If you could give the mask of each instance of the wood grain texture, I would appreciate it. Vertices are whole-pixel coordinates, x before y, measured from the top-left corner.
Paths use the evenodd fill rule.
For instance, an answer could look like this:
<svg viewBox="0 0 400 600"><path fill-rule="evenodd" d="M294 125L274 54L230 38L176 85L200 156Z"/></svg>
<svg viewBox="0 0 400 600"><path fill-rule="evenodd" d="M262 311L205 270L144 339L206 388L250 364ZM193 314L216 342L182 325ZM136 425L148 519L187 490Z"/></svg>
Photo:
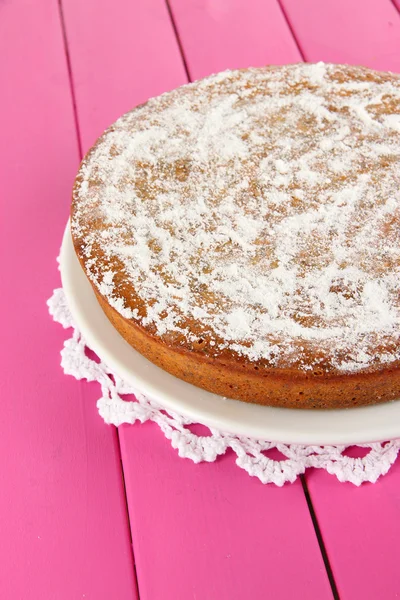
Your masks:
<svg viewBox="0 0 400 600"><path fill-rule="evenodd" d="M250 0L245 2L241 0L198 0L194 1L180 0L169 0L176 27L183 49L191 79L198 79L215 72L230 69L297 62L301 59L295 42L286 23L277 0Z"/></svg>
<svg viewBox="0 0 400 600"><path fill-rule="evenodd" d="M400 578L396 560L397 554L397 541L400 535L399 513L400 509L400 466L398 462L390 472L375 484L365 484L359 488L341 483L335 478L322 471L306 473L306 479L341 600L371 600L396 598L400 596ZM314 62L320 60L350 63L361 63L376 69L400 71L400 17L390 0L369 0L363 3L356 0L326 0L322 3L317 0L282 0L287 16L307 60Z"/></svg>
<svg viewBox="0 0 400 600"><path fill-rule="evenodd" d="M60 282L55 261L69 209L71 187L79 160L70 91L57 3L52 0L37 2L20 0L0 3L0 63L2 123L0 142L1 167L0 188L1 199L0 252L2 259L2 283L0 305L3 317L1 342L0 503L1 560L0 595L1 599L46 600L67 600L84 598L133 600L136 596L130 543L116 434L97 418L95 405L98 389L65 376L60 367L60 351L66 333L48 317L46 299Z"/></svg>
<svg viewBox="0 0 400 600"><path fill-rule="evenodd" d="M141 600L188 600L260 599L316 598L323 600L332 597L331 591L300 482L282 489L263 485L237 468L230 455L211 465L196 465L180 458L154 424L123 427L119 430L139 588ZM76 0L64 4L73 75L76 87L77 112L84 147L115 117L151 96L185 82L185 72L172 26L163 1L152 0L144 9L143 3L121 0L116 7L104 1L81 3ZM198 2L191 4L197 16L186 25L180 18L180 10L185 4L173 6L193 77L197 78L217 68L274 62L279 54L270 48L281 48L281 62L300 59L277 3L249 3L246 11L237 3L219 3L224 9L224 18L213 25L214 45L211 54L204 53L204 44L210 35L210 20L199 17ZM244 34L240 40L240 48L247 53L241 65L237 63L240 53L232 42L227 52L224 39L237 18L241 18ZM254 54L249 51L258 16L267 29L262 37L262 26L258 26L259 45L253 44ZM185 43L193 34L198 36L198 54L188 54ZM218 63L210 64L210 56L218 56L219 51L224 54ZM107 61L104 55L104 31L107 27ZM127 78L127 73L138 73L138 80ZM149 30L156 49L149 47Z"/></svg>

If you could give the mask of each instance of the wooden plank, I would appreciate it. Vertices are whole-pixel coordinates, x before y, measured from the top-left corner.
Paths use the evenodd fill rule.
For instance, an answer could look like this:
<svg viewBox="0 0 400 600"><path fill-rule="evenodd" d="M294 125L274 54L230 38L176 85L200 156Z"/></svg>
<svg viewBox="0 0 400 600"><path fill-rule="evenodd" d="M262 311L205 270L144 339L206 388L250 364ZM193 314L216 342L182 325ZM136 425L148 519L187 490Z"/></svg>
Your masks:
<svg viewBox="0 0 400 600"><path fill-rule="evenodd" d="M122 114L151 97L183 84L186 80L185 71L171 26L170 18L165 4L159 0L120 0L113 2L106 0L69 0L63 2L75 94L82 144L84 152L90 147L103 130Z"/></svg>
<svg viewBox="0 0 400 600"><path fill-rule="evenodd" d="M295 42L288 28L277 0L252 0L245 2L241 0L220 1L198 0L191 2L184 0L170 0L171 9L184 52L191 79L198 79L211 73L229 69L295 62L301 59Z"/></svg>
<svg viewBox="0 0 400 600"><path fill-rule="evenodd" d="M339 594L341 600L352 600L360 598L364 600L393 599L400 597L400 574L398 566L398 541L400 533L399 517L400 513L400 464L398 460L388 473L374 484L364 484L358 488L351 484L340 483L335 477L323 472L310 472L307 476L307 482Z"/></svg>
<svg viewBox="0 0 400 600"><path fill-rule="evenodd" d="M2 201L0 227L0 249L3 283L0 296L0 309L3 316L1 337L0 506L1 556L0 597L6 599L46 599L69 600L73 598L136 599L132 558L116 432L101 423L96 414L95 401L99 390L62 375L59 352L66 335L59 325L51 323L45 301L59 283L56 259L69 210L71 187L79 160L70 91L57 3L53 0L1 2L0 13L0 66L2 122L0 141L1 168L0 193Z"/></svg>
<svg viewBox="0 0 400 600"><path fill-rule="evenodd" d="M270 597L279 600L289 598L332 598L331 591L300 482L280 489L263 485L235 466L232 454L213 464L196 465L178 457L155 424L124 426L119 429L140 596L142 600L173 599L215 600ZM185 81L184 67L163 0L152 0L148 4L122 0L118 3L72 0L64 5L76 93L80 129L85 147L95 134L121 112L155 94ZM266 29L263 49L255 43L255 55L248 52L246 60L254 64L274 59L270 48L280 47L288 49L282 60L299 60L289 31L276 4L267 1L264 13L261 3L254 4ZM201 60L202 46L194 46L191 54L186 52L185 41L195 34L199 43L208 39L210 23L198 16L184 24L180 19L180 11L186 4L174 5L174 15L177 20L193 77L197 78L216 67L208 63L209 53ZM215 26L213 33L216 41L220 27L221 45L214 43L212 54L217 56L230 30L223 25L226 17L231 25L240 16L245 34L238 42L242 49L253 44L252 28L255 23L251 4L245 12L236 1L226 6L224 15ZM240 55L232 43L217 67L237 66L236 60L228 61L231 52ZM103 30L107 26L107 61L105 57ZM126 73L143 73L140 81ZM261 26L256 33L261 40Z"/></svg>
<svg viewBox="0 0 400 600"><path fill-rule="evenodd" d="M282 6L304 56L305 60L312 62L321 60L326 62L358 64L377 69L398 71L400 67L400 15L390 0L323 0L280 0Z"/></svg>
<svg viewBox="0 0 400 600"><path fill-rule="evenodd" d="M222 457L217 462L194 465L191 461L180 458L160 431L152 423L142 425L122 426L120 434L140 594L141 600L185 600L190 597L199 600L241 600L248 597L254 600L300 598L332 599L331 592L300 482L281 488L263 485L236 466L233 453Z"/></svg>
<svg viewBox="0 0 400 600"><path fill-rule="evenodd" d="M352 600L359 597L368 600L396 598L400 595L400 578L397 562L397 541L400 535L400 462L396 463L390 472L375 484L366 484L358 488L351 485L339 483L336 478L323 472L307 472L306 479L341 600ZM326 0L322 3L318 0L282 0L287 16L307 60L312 61L324 60L336 62L361 63L378 69L400 71L400 18L396 10L389 0L369 0L361 3L355 0Z"/></svg>

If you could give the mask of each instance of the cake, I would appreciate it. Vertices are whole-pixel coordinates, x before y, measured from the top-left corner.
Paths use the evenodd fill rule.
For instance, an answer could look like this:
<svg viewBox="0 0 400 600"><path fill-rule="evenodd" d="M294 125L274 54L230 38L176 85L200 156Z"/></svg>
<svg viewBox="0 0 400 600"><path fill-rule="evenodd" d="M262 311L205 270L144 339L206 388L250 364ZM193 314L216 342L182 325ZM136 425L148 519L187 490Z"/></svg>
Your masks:
<svg viewBox="0 0 400 600"><path fill-rule="evenodd" d="M156 97L121 117L100 138L82 161L73 191L71 230L75 251L107 318L131 346L164 370L188 382L225 397L271 406L305 408L333 408L357 406L400 399L400 76L359 67L318 63L266 67L219 73Z"/></svg>

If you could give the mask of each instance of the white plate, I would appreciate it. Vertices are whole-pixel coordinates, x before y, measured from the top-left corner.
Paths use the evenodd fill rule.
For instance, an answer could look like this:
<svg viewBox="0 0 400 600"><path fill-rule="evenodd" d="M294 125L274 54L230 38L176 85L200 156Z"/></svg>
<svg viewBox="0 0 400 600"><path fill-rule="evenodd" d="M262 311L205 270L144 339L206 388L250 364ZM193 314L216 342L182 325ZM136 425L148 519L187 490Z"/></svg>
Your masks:
<svg viewBox="0 0 400 600"><path fill-rule="evenodd" d="M136 351L123 339L106 318L80 265L74 251L68 223L64 236L61 253L61 270L62 282L69 306L76 323L90 346L115 372L161 405L201 423L240 435L277 442L316 445L341 444L345 445L387 440L400 437L400 400L375 406L337 410L304 410L264 407L227 399L203 390L176 378L154 365Z"/></svg>

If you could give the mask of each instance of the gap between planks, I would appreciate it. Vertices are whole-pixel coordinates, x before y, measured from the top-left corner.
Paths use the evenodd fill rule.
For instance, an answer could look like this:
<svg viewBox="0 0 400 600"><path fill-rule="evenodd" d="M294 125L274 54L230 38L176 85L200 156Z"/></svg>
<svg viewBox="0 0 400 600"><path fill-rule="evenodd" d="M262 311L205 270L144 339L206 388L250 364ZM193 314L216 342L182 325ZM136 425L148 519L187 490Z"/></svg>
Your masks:
<svg viewBox="0 0 400 600"><path fill-rule="evenodd" d="M300 477L308 508L321 553L331 588L334 600L340 600L340 599L327 552L323 539L320 527L316 515L312 502L311 496L308 488L306 480L304 475L300 475Z"/></svg>
<svg viewBox="0 0 400 600"><path fill-rule="evenodd" d="M400 14L400 0L390 0L393 5Z"/></svg>
<svg viewBox="0 0 400 600"><path fill-rule="evenodd" d="M74 120L78 147L79 157L81 161L83 157L83 153L82 142L79 123L75 90L74 85L71 60L70 55L66 28L62 2L62 0L58 0L58 5L59 15L63 39L64 49L67 68L70 91L73 109Z"/></svg>
<svg viewBox="0 0 400 600"><path fill-rule="evenodd" d="M129 532L130 543L131 551L132 565L135 583L136 585L136 591L138 600L140 600L140 593L136 565L134 558L134 551L132 533L128 503L124 466L122 457L119 430L116 426L116 432L118 444L118 453L121 466L121 471L123 487L125 503L125 510Z"/></svg>
<svg viewBox="0 0 400 600"><path fill-rule="evenodd" d="M177 26L174 18L173 13L169 0L165 0L165 3L174 34L179 50L188 82L191 82L192 80L183 47L179 34Z"/></svg>
<svg viewBox="0 0 400 600"><path fill-rule="evenodd" d="M297 47L299 54L300 54L303 61L306 62L304 53L300 43L297 37L294 29L288 15L286 10L283 4L282 5L282 0L276 0L278 5L285 20L291 35Z"/></svg>

